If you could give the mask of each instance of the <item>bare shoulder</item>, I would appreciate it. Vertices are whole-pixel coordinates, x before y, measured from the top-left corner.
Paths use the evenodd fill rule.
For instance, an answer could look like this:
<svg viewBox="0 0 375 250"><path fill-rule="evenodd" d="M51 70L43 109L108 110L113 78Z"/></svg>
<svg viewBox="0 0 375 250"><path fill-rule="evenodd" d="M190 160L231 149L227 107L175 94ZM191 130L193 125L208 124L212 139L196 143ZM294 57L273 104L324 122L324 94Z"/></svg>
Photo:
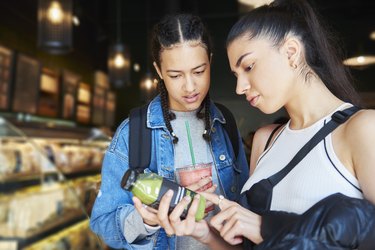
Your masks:
<svg viewBox="0 0 375 250"><path fill-rule="evenodd" d="M253 172L256 166L256 163L258 159L263 152L265 148L267 142L272 132L273 131L274 131L276 127L281 126L278 124L269 124L271 125L266 125L262 127L261 127L256 131L254 135L252 148L250 160L250 174ZM275 137L275 136L276 135L272 136Z"/></svg>
<svg viewBox="0 0 375 250"><path fill-rule="evenodd" d="M344 133L346 138L347 138L351 141L349 142L355 142L351 140L357 140L357 143L362 142L362 140L366 141L371 140L375 137L375 110L371 109L367 109L365 110L361 110L350 119L349 120L345 125Z"/></svg>
<svg viewBox="0 0 375 250"><path fill-rule="evenodd" d="M370 200L375 205L375 183L372 178L375 174L375 152L374 148L375 134L375 110L361 110L348 121L343 129L342 141L347 144L345 145L348 149L348 152L351 156L351 160L354 172L359 182L360 187L363 191L364 197Z"/></svg>
<svg viewBox="0 0 375 250"><path fill-rule="evenodd" d="M258 146L265 146L268 139L274 129L280 125L278 124L270 124L259 128L256 132L254 136L254 140L256 140L260 143L258 144L263 144Z"/></svg>

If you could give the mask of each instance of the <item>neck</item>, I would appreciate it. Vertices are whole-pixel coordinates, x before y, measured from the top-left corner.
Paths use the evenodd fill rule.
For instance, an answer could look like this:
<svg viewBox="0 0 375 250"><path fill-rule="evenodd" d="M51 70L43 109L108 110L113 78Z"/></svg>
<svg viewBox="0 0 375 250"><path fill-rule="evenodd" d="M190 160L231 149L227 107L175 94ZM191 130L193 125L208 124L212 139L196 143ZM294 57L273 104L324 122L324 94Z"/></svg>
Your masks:
<svg viewBox="0 0 375 250"><path fill-rule="evenodd" d="M308 127L317 121L326 116L332 112L338 107L344 103L343 101L339 99L331 93L321 80L316 79L309 82L300 84L300 88L287 104L285 107L291 119L290 126L293 129L302 129Z"/></svg>

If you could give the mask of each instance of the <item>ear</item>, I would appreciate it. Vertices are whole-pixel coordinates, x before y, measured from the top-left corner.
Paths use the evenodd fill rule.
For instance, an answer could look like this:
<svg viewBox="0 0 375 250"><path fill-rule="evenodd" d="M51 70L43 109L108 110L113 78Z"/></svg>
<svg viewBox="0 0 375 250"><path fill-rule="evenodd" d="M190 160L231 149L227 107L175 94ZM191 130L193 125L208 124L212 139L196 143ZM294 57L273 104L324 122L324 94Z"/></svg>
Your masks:
<svg viewBox="0 0 375 250"><path fill-rule="evenodd" d="M153 65L156 71L160 78L161 79L163 79L161 72L161 71L158 66L156 62L154 60Z"/></svg>
<svg viewBox="0 0 375 250"><path fill-rule="evenodd" d="M295 37L288 37L285 42L283 46L283 48L284 50L290 65L293 67L295 66L293 65L298 65L299 60L300 62L300 58L302 47L302 46L299 40Z"/></svg>

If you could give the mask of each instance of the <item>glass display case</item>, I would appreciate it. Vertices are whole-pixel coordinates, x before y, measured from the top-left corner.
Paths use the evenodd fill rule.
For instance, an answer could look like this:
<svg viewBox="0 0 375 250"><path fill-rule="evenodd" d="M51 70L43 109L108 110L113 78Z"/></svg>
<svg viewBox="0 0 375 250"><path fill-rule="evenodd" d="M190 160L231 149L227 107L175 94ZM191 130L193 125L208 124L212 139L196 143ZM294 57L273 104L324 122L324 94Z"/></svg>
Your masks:
<svg viewBox="0 0 375 250"><path fill-rule="evenodd" d="M89 128L81 129L60 124L53 120L39 120L35 117L24 118L21 114L8 116L0 114L0 249L12 250L25 249L59 249L89 249L108 249L89 228L89 217L100 183L100 171L102 158L109 143L109 138L105 135Z"/></svg>

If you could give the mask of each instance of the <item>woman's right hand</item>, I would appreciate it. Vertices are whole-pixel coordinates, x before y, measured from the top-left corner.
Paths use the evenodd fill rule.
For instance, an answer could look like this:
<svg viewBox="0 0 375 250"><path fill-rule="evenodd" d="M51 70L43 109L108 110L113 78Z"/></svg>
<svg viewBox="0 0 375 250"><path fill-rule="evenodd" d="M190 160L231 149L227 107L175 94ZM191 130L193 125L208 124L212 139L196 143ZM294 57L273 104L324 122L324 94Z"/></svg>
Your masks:
<svg viewBox="0 0 375 250"><path fill-rule="evenodd" d="M243 242L242 236L247 238L256 244L262 243L263 239L261 235L261 216L241 206L237 203L226 199L220 199L217 195L209 193L201 193L205 198L213 203L218 206L221 210L219 213L212 217L210 221L210 225L218 231L223 239L230 244L235 245Z"/></svg>

